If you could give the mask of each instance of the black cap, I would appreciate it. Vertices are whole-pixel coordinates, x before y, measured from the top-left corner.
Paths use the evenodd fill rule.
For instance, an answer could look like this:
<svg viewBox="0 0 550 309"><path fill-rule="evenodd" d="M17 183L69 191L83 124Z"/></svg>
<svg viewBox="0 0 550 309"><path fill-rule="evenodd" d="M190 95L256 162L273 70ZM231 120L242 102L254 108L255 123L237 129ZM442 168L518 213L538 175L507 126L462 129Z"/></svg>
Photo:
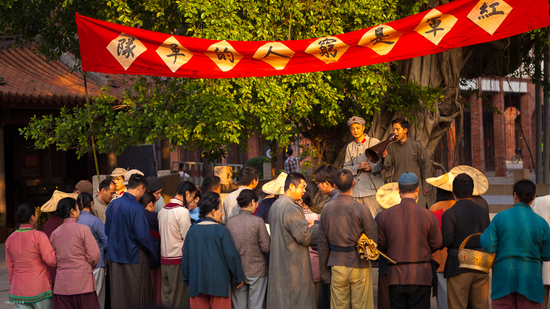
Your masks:
<svg viewBox="0 0 550 309"><path fill-rule="evenodd" d="M149 192L154 192L159 190L162 189L162 184L159 178L154 176L147 177L147 179L148 184L146 190Z"/></svg>

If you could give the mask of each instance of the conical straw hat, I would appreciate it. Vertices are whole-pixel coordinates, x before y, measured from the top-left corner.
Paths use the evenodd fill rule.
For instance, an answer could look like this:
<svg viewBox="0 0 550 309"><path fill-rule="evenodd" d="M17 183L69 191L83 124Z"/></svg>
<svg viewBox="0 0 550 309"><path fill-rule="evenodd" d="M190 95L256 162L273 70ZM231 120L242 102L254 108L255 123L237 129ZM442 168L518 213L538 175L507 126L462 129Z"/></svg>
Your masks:
<svg viewBox="0 0 550 309"><path fill-rule="evenodd" d="M452 191L452 184L456 176L460 174L464 173L468 175L474 180L474 185L473 196L479 196L487 192L489 185L488 180L484 174L478 170L470 166L465 165L461 165L453 168L447 173L443 175L438 177L434 177L426 179L426 182L432 185L447 191Z"/></svg>
<svg viewBox="0 0 550 309"><path fill-rule="evenodd" d="M267 194L270 195L283 195L284 193L284 187L287 176L286 172L282 172L277 178L271 181L270 181L262 186L262 191Z"/></svg>
<svg viewBox="0 0 550 309"><path fill-rule="evenodd" d="M398 182L391 182L393 183L388 183L384 185L377 190L376 197L377 202L385 209L389 208L400 203L401 201L400 195L398 189Z"/></svg>
<svg viewBox="0 0 550 309"><path fill-rule="evenodd" d="M53 197L41 206L41 211L44 212L55 212L57 207L58 202L62 199L68 197L75 199L79 196L75 193L66 193L61 191L55 190L52 196Z"/></svg>

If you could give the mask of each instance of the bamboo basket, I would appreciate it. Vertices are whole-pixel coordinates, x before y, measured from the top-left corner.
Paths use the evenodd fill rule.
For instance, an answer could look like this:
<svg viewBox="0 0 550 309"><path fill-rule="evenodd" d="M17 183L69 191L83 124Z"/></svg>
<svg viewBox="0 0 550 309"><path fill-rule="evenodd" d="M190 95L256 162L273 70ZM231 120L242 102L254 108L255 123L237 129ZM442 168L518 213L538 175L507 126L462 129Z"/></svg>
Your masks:
<svg viewBox="0 0 550 309"><path fill-rule="evenodd" d="M459 248L458 257L460 266L458 267L460 268L476 270L484 272L488 274L492 266L495 258L495 253L491 254L480 251L473 250L469 249L464 249L465 245L471 237L480 235L483 233L474 233L466 238L461 244Z"/></svg>

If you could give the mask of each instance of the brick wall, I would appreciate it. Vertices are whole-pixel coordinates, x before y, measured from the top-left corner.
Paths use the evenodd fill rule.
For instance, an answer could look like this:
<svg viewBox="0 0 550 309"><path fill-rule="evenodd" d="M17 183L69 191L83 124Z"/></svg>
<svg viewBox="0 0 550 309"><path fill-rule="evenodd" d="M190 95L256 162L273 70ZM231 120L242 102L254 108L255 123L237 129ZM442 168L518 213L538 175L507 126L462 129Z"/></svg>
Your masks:
<svg viewBox="0 0 550 309"><path fill-rule="evenodd" d="M506 153L505 158L509 161L515 154L516 142L516 138L515 127L516 129L515 121L519 114L519 111L514 107L507 107L504 113L505 123L506 149Z"/></svg>

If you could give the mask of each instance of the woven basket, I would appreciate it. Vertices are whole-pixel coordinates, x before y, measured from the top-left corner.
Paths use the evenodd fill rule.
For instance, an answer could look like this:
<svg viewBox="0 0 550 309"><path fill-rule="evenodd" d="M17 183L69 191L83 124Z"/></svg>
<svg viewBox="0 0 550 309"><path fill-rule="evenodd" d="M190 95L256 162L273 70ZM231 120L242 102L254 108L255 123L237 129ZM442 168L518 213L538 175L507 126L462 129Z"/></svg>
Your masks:
<svg viewBox="0 0 550 309"><path fill-rule="evenodd" d="M492 266L495 258L495 253L491 254L479 251L467 249L463 249L465 245L471 237L480 235L483 233L474 233L466 238L461 244L459 248L458 257L460 266L458 267L460 268L476 270L484 272L488 274Z"/></svg>

